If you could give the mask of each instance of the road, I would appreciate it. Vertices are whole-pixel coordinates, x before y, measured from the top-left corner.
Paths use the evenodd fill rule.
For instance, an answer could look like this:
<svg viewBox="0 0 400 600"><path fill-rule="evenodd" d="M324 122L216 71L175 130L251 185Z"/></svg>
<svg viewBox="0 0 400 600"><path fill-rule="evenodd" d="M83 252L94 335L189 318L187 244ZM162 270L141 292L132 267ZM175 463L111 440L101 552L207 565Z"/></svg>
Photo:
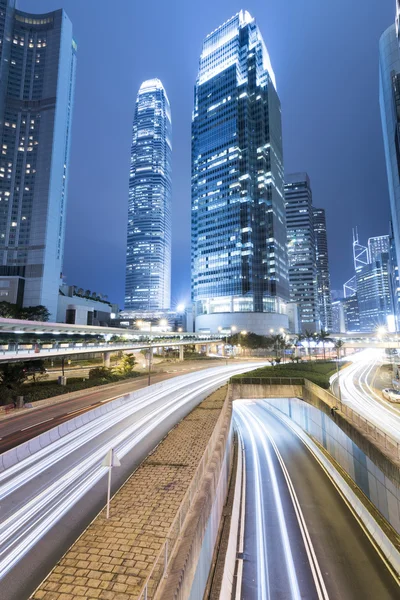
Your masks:
<svg viewBox="0 0 400 600"><path fill-rule="evenodd" d="M232 375L258 367L260 363L235 363L176 377L157 386L149 386L145 394L134 400L125 400L121 406L55 441L29 457L0 473L0 600L25 600L43 579L52 567L104 505L105 501L107 468L101 464L110 447L114 448L123 466L113 470L113 488L117 489L171 428L205 397L222 384Z"/></svg>
<svg viewBox="0 0 400 600"><path fill-rule="evenodd" d="M378 600L393 600L400 597L399 585L384 563L323 470L298 437L268 410L264 401L234 401L234 416L244 444L246 469L244 547L243 562L238 572L242 574L241 594L235 595L242 600Z"/></svg>
<svg viewBox="0 0 400 600"><path fill-rule="evenodd" d="M112 400L125 394L147 386L147 374L124 383L116 384L105 389L99 389L95 388L84 390L78 398L62 401L50 406L39 407L10 416L4 419L0 419L0 453L4 452L80 414L93 409L104 403ZM159 372L151 374L151 382L156 383L176 376L180 374L200 370L222 364L218 361L188 361L183 363L166 365L160 368Z"/></svg>
<svg viewBox="0 0 400 600"><path fill-rule="evenodd" d="M375 369L381 362L383 355L382 351L373 349L361 352L352 356L353 364L340 372L340 378L341 396L343 403L345 403L389 435L396 441L400 441L400 410L394 405L382 398L382 396L373 389L371 382Z"/></svg>

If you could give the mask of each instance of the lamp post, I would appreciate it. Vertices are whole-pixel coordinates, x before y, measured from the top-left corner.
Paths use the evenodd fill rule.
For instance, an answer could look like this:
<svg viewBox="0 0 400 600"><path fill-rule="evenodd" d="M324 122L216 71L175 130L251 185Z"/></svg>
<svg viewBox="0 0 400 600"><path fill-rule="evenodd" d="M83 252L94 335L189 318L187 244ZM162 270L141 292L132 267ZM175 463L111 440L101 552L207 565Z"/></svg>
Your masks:
<svg viewBox="0 0 400 600"><path fill-rule="evenodd" d="M150 335L149 338L149 344L148 363L148 386L150 386L151 382L151 370L152 356L152 352L151 333L151 323L150 321L149 330Z"/></svg>

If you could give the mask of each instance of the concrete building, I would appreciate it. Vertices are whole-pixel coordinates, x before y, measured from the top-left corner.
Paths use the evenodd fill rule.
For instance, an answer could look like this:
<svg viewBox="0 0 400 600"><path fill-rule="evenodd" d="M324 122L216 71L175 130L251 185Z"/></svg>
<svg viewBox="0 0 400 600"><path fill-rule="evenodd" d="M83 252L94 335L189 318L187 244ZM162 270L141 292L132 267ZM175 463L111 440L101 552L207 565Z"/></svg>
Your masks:
<svg viewBox="0 0 400 600"><path fill-rule="evenodd" d="M78 289L74 286L62 285L59 290L58 306L57 311L57 322L61 323L100 326L110 325L113 311L113 305L96 294L88 290Z"/></svg>
<svg viewBox="0 0 400 600"><path fill-rule="evenodd" d="M283 166L281 109L269 56L260 31L253 17L243 9L208 35L204 40L199 65L192 122L192 298L196 317L196 330L216 331L218 327L235 326L258 333L266 333L271 329L288 328L288 318L285 312L289 296L287 270L286 231L283 186Z"/></svg>
<svg viewBox="0 0 400 600"><path fill-rule="evenodd" d="M137 96L132 135L129 187L129 201L126 264L125 309L136 311L170 309L171 291L171 233L172 225L171 206L172 130L170 105L165 89L159 79L151 79L142 83Z"/></svg>
<svg viewBox="0 0 400 600"><path fill-rule="evenodd" d="M289 275L290 295L291 301L297 303L299 312L300 328L303 333L306 331L315 332L319 331L320 325L317 275L316 246L312 200L312 194L309 176L305 172L285 175L285 195Z"/></svg>
<svg viewBox="0 0 400 600"><path fill-rule="evenodd" d="M16 10L14 0L0 0L0 40L1 44L0 93L0 288L8 301L26 306L43 305L49 309L52 321L56 318L59 286L62 272L66 215L69 156L76 61L76 45L73 38L71 23L63 9L45 14L32 14Z"/></svg>
<svg viewBox="0 0 400 600"><path fill-rule="evenodd" d="M314 234L316 254L317 278L317 285L320 323L322 329L326 331L332 331L332 308L328 250L327 233L325 209L313 208L313 216Z"/></svg>

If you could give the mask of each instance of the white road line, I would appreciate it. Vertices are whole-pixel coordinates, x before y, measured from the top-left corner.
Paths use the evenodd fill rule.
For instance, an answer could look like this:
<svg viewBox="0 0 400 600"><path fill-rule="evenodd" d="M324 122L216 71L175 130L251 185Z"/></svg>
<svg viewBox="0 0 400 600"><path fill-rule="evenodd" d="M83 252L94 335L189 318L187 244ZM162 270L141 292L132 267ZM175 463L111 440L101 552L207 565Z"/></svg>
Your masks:
<svg viewBox="0 0 400 600"><path fill-rule="evenodd" d="M69 415L72 414L86 410L87 410L91 407L89 406L85 407L79 409L76 409L65 414Z"/></svg>
<svg viewBox="0 0 400 600"><path fill-rule="evenodd" d="M37 426L44 423L48 422L54 419L54 417L47 419L29 426L21 429L20 431L24 431Z"/></svg>
<svg viewBox="0 0 400 600"><path fill-rule="evenodd" d="M329 600L329 598L319 564L300 505L299 501L289 474L279 450L269 430L261 419L257 419L268 438L274 450L282 469L288 488L294 508L308 557L318 596L322 600Z"/></svg>

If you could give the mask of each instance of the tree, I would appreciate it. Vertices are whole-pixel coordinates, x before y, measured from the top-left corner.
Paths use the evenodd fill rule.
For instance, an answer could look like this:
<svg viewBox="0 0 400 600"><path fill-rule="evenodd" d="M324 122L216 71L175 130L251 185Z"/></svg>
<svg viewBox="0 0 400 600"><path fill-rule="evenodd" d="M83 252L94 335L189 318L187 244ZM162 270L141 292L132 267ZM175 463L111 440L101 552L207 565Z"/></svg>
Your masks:
<svg viewBox="0 0 400 600"><path fill-rule="evenodd" d="M49 320L50 314L48 310L45 306L41 305L26 307L20 307L16 304L11 303L3 301L4 302L0 302L0 317L5 318L18 319L25 320L40 321L44 322Z"/></svg>
<svg viewBox="0 0 400 600"><path fill-rule="evenodd" d="M25 320L38 321L44 322L49 321L50 313L46 307L42 305L35 306L25 307L19 310L19 314L18 318Z"/></svg>
<svg viewBox="0 0 400 600"><path fill-rule="evenodd" d="M337 339L335 343L335 348L337 352L338 360L340 360L341 356L341 349L342 349L344 345L344 341L340 339Z"/></svg>
<svg viewBox="0 0 400 600"><path fill-rule="evenodd" d="M121 360L118 364L114 369L114 372L119 375L129 375L134 372L134 368L136 361L134 354L124 354Z"/></svg>
<svg viewBox="0 0 400 600"><path fill-rule="evenodd" d="M19 363L6 363L0 366L0 401L2 404L6 404L8 400L12 400L18 393L21 386L28 376L26 365L21 362Z"/></svg>
<svg viewBox="0 0 400 600"><path fill-rule="evenodd" d="M318 335L318 341L322 342L323 350L323 356L324 360L326 360L326 356L325 343L330 340L329 335L330 335L326 330L322 329L321 330Z"/></svg>
<svg viewBox="0 0 400 600"><path fill-rule="evenodd" d="M307 346L309 358L310 362L311 360L311 350L310 343L315 339L315 335L314 333L309 331L310 330L306 330L305 333L304 338L307 342Z"/></svg>
<svg viewBox="0 0 400 600"><path fill-rule="evenodd" d="M94 379L110 379L112 376L112 372L109 368L102 366L99 367L96 367L89 370L89 380Z"/></svg>
<svg viewBox="0 0 400 600"><path fill-rule="evenodd" d="M17 318L17 309L18 309L17 305L5 301L1 301L3 302L0 302L0 317L4 318L8 318L12 319L13 318Z"/></svg>

